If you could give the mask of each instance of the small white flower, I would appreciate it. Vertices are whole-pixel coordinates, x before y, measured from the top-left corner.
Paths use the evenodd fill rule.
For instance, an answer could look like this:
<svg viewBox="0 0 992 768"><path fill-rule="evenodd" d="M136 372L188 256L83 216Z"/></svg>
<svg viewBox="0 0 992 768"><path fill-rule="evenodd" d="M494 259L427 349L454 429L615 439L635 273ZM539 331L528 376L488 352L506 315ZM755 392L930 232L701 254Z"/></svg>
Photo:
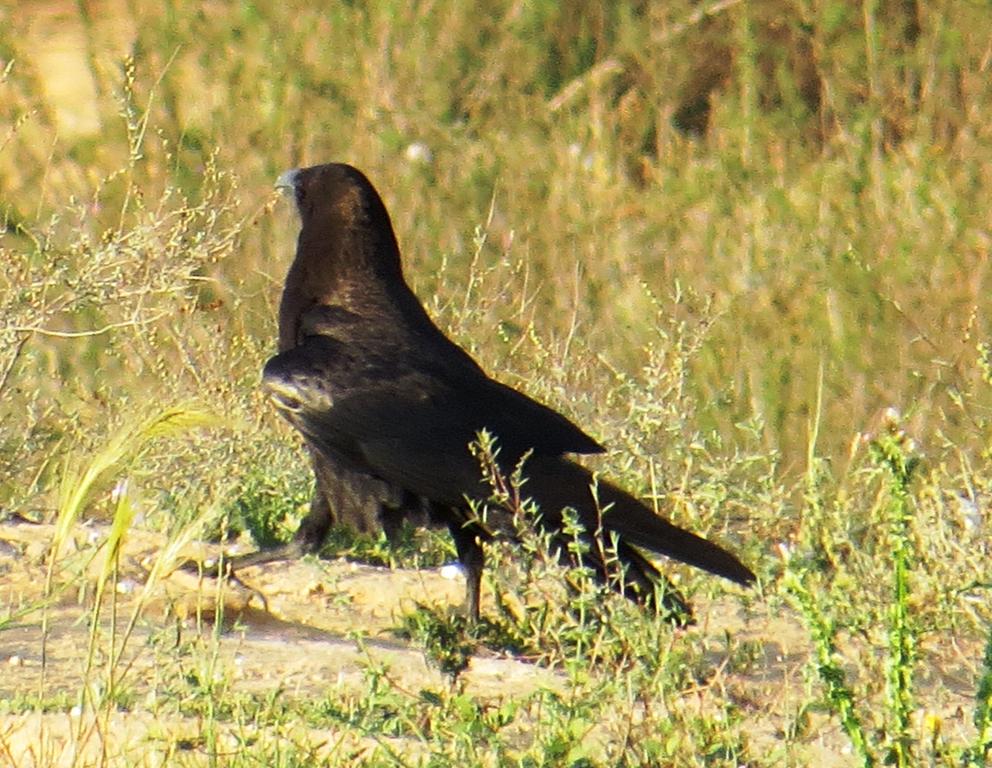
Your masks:
<svg viewBox="0 0 992 768"><path fill-rule="evenodd" d="M963 493L959 493L954 495L957 503L957 510L960 516L965 530L971 533L976 533L983 527L983 515L979 504L968 495Z"/></svg>
<svg viewBox="0 0 992 768"><path fill-rule="evenodd" d="M419 163L427 165L433 163L433 154L429 146L422 142L417 141L410 144L406 147L405 154L406 159L413 163Z"/></svg>
<svg viewBox="0 0 992 768"><path fill-rule="evenodd" d="M128 489L129 479L127 478L122 478L115 486L111 494L111 498L112 502L116 503L122 499L126 494Z"/></svg>

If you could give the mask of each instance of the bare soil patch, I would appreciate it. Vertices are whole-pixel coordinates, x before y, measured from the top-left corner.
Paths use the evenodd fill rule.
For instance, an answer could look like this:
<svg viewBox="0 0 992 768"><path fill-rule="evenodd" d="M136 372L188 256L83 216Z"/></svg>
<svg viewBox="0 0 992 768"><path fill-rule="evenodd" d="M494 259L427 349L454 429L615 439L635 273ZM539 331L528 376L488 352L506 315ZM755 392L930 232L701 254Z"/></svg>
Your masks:
<svg viewBox="0 0 992 768"><path fill-rule="evenodd" d="M86 526L76 535L76 549L65 556L57 581L65 586L44 610L45 557L52 534L51 526L13 523L0 526L0 601L11 612L26 611L0 630L0 699L14 704L0 718L0 758L18 766L95 765L108 755L112 765L162 765L181 752L195 764L204 738L197 718L154 716L155 697L174 690L177 679L192 679L208 673L225 682L224 692L320 699L360 693L369 685L369 668L385 669L389 685L403 691L438 690L453 684L414 647L390 632L417 603L454 606L463 598L463 582L442 577L437 570L393 570L335 560L285 562L243 571L243 586L176 571L156 586L152 594L141 597L149 564L166 542L160 535L134 530L121 556L122 571L116 597L118 638L140 599L145 603L124 651L119 677L130 704L106 721L80 715L75 706L84 685L102 685L101 673L87 672L87 658L104 667L111 644L108 609L102 615L101 639L92 655L89 649L94 577L103 561L94 544L106 538L101 526ZM709 684L673 696L670 706L698 708L700 714L714 710L719 701L731 696L745 713L752 744L780 756L782 764L852 765L849 746L835 719L807 709L805 735L787 745L786 732L810 695L806 664L810 647L804 630L792 615L772 615L763 605L746 612L736 600L696 601L698 625L679 633L674 642L698 644L714 670ZM934 663L924 673L920 718L940 716L945 734L968 731L978 656L974 647L934 648ZM493 702L566 685L564 674L524 660L481 649L457 683L470 696ZM387 743L413 760L424 747L413 740L377 738L339 726L323 729L302 723L283 735L294 742L312 745L315 755L358 760ZM728 634L754 648L755 659L744 672L729 668L726 647ZM245 733L219 735L233 751L245 743ZM217 554L213 547L198 544L189 554L201 557ZM218 605L223 605L224 631L214 633ZM189 696L207 695L202 682L190 685ZM43 644L43 616L47 613L47 639Z"/></svg>

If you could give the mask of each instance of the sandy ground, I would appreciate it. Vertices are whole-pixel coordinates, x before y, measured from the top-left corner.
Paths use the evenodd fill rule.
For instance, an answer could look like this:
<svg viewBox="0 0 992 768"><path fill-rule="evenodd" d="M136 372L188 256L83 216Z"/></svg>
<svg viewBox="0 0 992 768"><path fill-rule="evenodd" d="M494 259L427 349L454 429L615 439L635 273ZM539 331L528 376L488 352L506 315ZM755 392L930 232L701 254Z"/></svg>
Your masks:
<svg viewBox="0 0 992 768"><path fill-rule="evenodd" d="M103 555L92 556L106 536L105 527L84 526L68 548L55 582L73 586L58 593L45 612L37 607L0 628L0 700L14 703L0 712L0 765L49 766L97 764L100 755L110 755L112 765L164 765L178 748L194 749L203 737L199 721L153 716L155 698L177 674L175 664L201 665L209 657L212 673L238 691L319 699L365 691L370 663L385 666L390 684L401 690L442 689L449 683L425 658L422 651L388 631L417 603L457 605L463 597L463 581L442 577L437 570L390 570L336 560L284 562L243 571L244 588L178 571L146 591L149 566L165 544L163 537L133 530L121 556L121 581L117 591L118 637L135 607L142 601L141 617L127 643L121 668L133 705L106 718L80 718L73 707L85 685L95 578ZM712 680L703 690L681 694L684 703L706 711L716 697L732 697L746 714L751 745L767 748L769 756L783 749L782 734L801 703L809 700L805 671L809 648L803 628L790 616L774 616L760 605L745 614L737 601L696 602L698 625L677 635L675 642L697 643L714 670ZM11 611L39 605L44 595L50 526L14 522L0 525L0 605ZM968 730L978 661L974 648L942 649L940 672L924 670L927 705L920 718L939 713L945 734ZM482 650L473 659L461 681L468 696L493 702L564 684L564 676L544 666ZM804 764L854 765L847 743L835 719L811 712L812 724L799 747ZM286 737L318 748L324 756L347 754L355 761L382 743L340 728L318 729L301 725ZM753 645L757 658L743 674L726 668L725 633ZM106 614L104 631L93 658L102 670L111 646ZM194 647L215 649L196 658L175 653L180 642L192 638ZM215 636L212 623L219 596L225 610L227 630ZM44 713L23 704L34 696L51 703ZM413 757L421 747L409 742L396 748ZM197 545L190 554L209 557L211 548ZM791 760L783 754L782 765L796 764L797 750L790 747ZM102 684L104 671L88 678ZM47 639L43 645L43 617L47 624Z"/></svg>

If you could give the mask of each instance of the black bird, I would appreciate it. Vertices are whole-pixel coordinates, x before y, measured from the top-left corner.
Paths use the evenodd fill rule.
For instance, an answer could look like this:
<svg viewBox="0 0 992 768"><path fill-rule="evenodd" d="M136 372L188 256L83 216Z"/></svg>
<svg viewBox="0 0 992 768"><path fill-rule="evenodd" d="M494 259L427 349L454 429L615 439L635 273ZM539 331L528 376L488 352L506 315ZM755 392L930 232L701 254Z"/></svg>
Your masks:
<svg viewBox="0 0 992 768"><path fill-rule="evenodd" d="M390 535L403 519L448 526L467 577L468 617L478 619L484 541L492 537L492 528L473 515L469 502L491 502L492 490L469 446L484 429L497 439L499 469L508 473L523 459L524 495L534 500L541 510L538 525L556 539L560 556L569 560L561 510L572 506L591 543L583 561L633 599L650 602L663 578L639 548L669 556L746 586L756 576L729 552L666 521L625 491L601 479L597 483L598 505L591 492L593 473L563 455L602 453L600 444L559 413L488 377L472 358L437 328L403 278L399 250L388 214L378 192L359 170L344 164L328 164L285 172L276 185L292 193L302 222L295 259L287 276L279 314L279 353L264 365L263 385L278 408L305 439L312 454L317 483L315 499L293 542L284 548L238 558L234 565L262 562L317 549L334 520L367 530L380 526ZM620 580L610 578L603 548L594 542L596 532L615 537L623 574ZM665 605L686 606L670 592ZM505 522L507 509L495 514Z"/></svg>

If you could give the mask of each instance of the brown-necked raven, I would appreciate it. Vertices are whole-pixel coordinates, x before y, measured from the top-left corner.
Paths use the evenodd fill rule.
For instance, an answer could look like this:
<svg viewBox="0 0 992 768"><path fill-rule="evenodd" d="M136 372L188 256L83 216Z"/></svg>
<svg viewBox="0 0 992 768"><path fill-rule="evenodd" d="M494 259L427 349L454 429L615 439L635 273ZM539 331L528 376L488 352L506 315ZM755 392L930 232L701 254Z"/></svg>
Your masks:
<svg viewBox="0 0 992 768"><path fill-rule="evenodd" d="M363 173L346 164L328 164L286 172L277 183L294 197L302 224L295 258L287 275L279 313L279 353L265 364L262 384L282 413L303 435L312 454L317 483L315 499L292 544L282 550L239 559L241 563L265 561L318 548L333 520L366 530L381 525L389 535L404 518L448 526L467 577L467 612L478 619L480 582L484 559L482 544L493 531L472 513L470 502L491 503L492 490L469 446L484 429L496 438L499 469L508 473L523 459L524 494L539 506L538 525L556 540L561 558L572 559L563 530L563 508L573 507L590 543L583 561L633 599L651 601L663 577L639 549L665 555L745 585L755 580L754 574L729 552L666 521L625 491L594 476L564 454L602 453L600 444L559 413L488 377L472 358L439 330L404 280L396 237L381 198ZM610 580L603 539L614 540L623 575ZM669 591L666 605L685 608L680 599Z"/></svg>

